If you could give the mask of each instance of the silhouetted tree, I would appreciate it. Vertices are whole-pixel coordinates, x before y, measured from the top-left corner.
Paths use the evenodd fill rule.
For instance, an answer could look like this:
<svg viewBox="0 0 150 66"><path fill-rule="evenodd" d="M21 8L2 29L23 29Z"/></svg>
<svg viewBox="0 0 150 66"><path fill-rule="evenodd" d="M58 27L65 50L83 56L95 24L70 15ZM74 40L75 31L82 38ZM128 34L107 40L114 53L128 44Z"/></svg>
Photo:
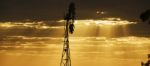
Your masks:
<svg viewBox="0 0 150 66"><path fill-rule="evenodd" d="M141 13L140 18L143 22L149 22L150 25L150 9L146 10L145 12Z"/></svg>

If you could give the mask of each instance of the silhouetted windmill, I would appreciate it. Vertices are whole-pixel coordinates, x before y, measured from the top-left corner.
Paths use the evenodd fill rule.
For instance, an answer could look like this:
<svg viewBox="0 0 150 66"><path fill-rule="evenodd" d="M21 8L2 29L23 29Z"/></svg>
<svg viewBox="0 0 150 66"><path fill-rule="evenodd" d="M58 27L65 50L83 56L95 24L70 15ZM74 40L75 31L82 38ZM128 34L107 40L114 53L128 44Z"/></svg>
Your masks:
<svg viewBox="0 0 150 66"><path fill-rule="evenodd" d="M65 26L65 31L64 42L62 56L60 66L71 66L71 61L70 54L69 41L69 33L73 34L74 30L74 26L75 14L75 2L74 4L73 2L69 4L68 11L65 16L64 19L65 21L66 19Z"/></svg>

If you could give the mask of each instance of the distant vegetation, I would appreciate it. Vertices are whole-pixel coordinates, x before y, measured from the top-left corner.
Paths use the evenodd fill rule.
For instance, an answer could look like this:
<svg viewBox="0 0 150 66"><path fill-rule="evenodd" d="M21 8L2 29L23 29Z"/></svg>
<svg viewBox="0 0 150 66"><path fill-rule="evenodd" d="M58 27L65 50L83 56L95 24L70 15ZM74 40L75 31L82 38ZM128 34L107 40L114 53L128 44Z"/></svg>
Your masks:
<svg viewBox="0 0 150 66"><path fill-rule="evenodd" d="M150 9L147 10L142 13L141 12L140 19L144 22L148 22L150 25Z"/></svg>

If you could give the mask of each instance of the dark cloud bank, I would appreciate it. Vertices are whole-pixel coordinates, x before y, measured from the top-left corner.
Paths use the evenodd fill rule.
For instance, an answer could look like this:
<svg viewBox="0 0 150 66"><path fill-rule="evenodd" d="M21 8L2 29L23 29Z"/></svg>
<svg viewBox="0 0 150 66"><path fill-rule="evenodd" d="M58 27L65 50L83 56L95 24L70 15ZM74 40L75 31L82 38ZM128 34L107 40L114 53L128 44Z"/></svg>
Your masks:
<svg viewBox="0 0 150 66"><path fill-rule="evenodd" d="M61 19L63 17L64 13L66 10L67 5L69 2L69 0L0 0L0 20L16 20L29 19L33 19L38 20L36 19L42 20L59 19ZM77 13L78 19L85 19L107 17L119 17L127 19L136 20L138 19L141 12L145 11L145 10L150 8L150 0L71 0L74 1L76 3ZM97 11L105 11L108 13L105 15L97 15L95 12Z"/></svg>

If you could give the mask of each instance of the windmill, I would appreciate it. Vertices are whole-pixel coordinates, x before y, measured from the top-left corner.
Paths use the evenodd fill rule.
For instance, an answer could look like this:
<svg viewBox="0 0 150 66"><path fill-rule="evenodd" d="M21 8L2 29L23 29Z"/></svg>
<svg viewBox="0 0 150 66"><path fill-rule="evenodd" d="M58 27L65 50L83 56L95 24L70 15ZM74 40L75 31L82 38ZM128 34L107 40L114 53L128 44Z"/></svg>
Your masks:
<svg viewBox="0 0 150 66"><path fill-rule="evenodd" d="M70 53L69 40L69 33L72 34L73 34L74 30L74 26L75 16L75 3L72 2L69 4L68 11L65 15L64 20L66 21L65 24L65 29L64 42L62 56L60 66L71 66L71 60Z"/></svg>

